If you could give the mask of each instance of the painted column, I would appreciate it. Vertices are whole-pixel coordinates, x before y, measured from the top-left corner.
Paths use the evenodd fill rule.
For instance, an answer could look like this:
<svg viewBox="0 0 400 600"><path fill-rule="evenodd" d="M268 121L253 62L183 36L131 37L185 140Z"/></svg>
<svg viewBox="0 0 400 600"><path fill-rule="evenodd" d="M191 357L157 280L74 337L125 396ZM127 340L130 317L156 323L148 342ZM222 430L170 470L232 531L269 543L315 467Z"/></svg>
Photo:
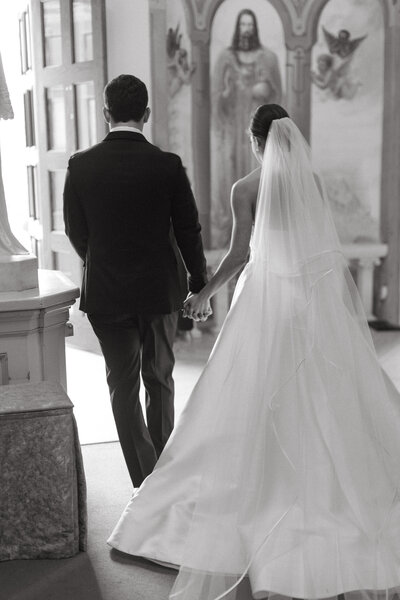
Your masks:
<svg viewBox="0 0 400 600"><path fill-rule="evenodd" d="M210 248L210 216L211 192L210 145L210 131L211 121L210 116L211 112L209 72L210 68L209 39L208 32L195 30L192 34L192 61L195 66L192 82L192 129L195 196L199 212L199 216L202 227L202 235L205 248Z"/></svg>
<svg viewBox="0 0 400 600"><path fill-rule="evenodd" d="M297 37L293 36L288 43L287 64L287 109L289 114L299 128L306 139L310 142L311 110L311 79L310 75L311 57L312 46L310 46L309 40L302 36Z"/></svg>
<svg viewBox="0 0 400 600"><path fill-rule="evenodd" d="M150 14L150 29L151 33L150 40L151 71L152 93L152 113L151 117L152 129L152 139L154 144L165 150L168 150L168 125L167 121L168 109L167 63L166 44L166 33L167 29L166 20L166 0L150 0L149 4Z"/></svg>
<svg viewBox="0 0 400 600"><path fill-rule="evenodd" d="M400 79L398 75L400 71L400 3L389 8L389 16L385 34L385 60L383 134L382 157L381 200L381 241L388 244L389 250L377 273L375 289L375 312L379 318L394 323L399 323L400 319L399 303L400 285L400 201L400 110Z"/></svg>

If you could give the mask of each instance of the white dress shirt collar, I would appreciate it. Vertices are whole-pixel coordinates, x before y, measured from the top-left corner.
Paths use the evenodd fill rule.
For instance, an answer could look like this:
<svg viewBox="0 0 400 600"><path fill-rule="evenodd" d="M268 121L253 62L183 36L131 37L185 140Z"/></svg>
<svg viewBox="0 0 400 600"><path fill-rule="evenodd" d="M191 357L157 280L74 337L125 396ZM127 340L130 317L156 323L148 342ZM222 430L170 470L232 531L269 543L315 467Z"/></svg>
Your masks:
<svg viewBox="0 0 400 600"><path fill-rule="evenodd" d="M120 131L128 131L141 134L142 135L146 138L146 137L143 132L139 129L134 127L128 126L118 126L110 128L109 133Z"/></svg>

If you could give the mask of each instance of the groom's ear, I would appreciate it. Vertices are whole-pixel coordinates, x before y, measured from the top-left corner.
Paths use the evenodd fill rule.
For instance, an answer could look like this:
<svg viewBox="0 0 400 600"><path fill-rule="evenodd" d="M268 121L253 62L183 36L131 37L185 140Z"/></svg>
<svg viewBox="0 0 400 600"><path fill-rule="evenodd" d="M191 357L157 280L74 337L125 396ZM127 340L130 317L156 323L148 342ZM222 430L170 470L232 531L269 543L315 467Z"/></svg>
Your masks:
<svg viewBox="0 0 400 600"><path fill-rule="evenodd" d="M104 118L107 123L110 123L111 117L111 115L107 107L104 106L103 109L103 114Z"/></svg>
<svg viewBox="0 0 400 600"><path fill-rule="evenodd" d="M143 121L145 124L148 121L151 113L151 111L150 107L147 107L145 110Z"/></svg>

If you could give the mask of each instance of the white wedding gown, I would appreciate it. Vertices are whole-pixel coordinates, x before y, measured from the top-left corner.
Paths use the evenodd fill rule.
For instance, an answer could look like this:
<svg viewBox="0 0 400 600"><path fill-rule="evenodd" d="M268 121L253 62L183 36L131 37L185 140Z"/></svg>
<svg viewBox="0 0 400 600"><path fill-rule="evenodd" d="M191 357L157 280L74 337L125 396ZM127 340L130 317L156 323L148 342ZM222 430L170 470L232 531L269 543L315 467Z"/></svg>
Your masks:
<svg viewBox="0 0 400 600"><path fill-rule="evenodd" d="M303 138L289 118L273 122L264 156L250 261L238 281L231 308L207 364L153 473L148 477L130 501L107 543L120 551L181 567L170 597L182 600L250 599L278 595L309 599L332 598L342 594L367 598L388 597L397 592L400 581L400 397L379 365L362 310L338 243L324 196L320 194L314 182Z"/></svg>

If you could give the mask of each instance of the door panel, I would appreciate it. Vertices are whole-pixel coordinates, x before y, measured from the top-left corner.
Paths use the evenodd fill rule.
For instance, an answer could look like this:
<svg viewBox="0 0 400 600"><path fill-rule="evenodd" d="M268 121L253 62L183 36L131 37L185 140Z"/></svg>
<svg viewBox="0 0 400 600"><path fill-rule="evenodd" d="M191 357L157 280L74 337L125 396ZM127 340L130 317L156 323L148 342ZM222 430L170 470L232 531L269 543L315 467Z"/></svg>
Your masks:
<svg viewBox="0 0 400 600"><path fill-rule="evenodd" d="M58 84L45 88L45 108L47 128L47 150L65 152L67 151L66 118L65 93L65 88L63 84Z"/></svg>
<svg viewBox="0 0 400 600"><path fill-rule="evenodd" d="M102 113L102 91L106 82L106 56L105 41L104 0L31 0L32 28L34 39L33 65L34 69L35 111L37 115L36 135L38 152L37 179L39 193L41 222L43 234L40 266L49 269L62 269L77 285L81 283L82 263L65 236L62 212L64 179L69 157L76 151L89 147L104 137L106 129Z"/></svg>
<svg viewBox="0 0 400 600"><path fill-rule="evenodd" d="M75 113L76 115L76 145L78 149L83 149L93 145L96 141L96 107L95 90L93 81L88 81L74 84Z"/></svg>
<svg viewBox="0 0 400 600"><path fill-rule="evenodd" d="M61 14L60 0L48 0L40 2L41 32L41 43L43 46L43 53L44 57L43 66L49 67L62 65L62 37Z"/></svg>
<svg viewBox="0 0 400 600"><path fill-rule="evenodd" d="M73 50L74 62L76 63L88 61L92 61L94 56L93 49L93 25L91 5L90 0L73 0L72 5L73 42Z"/></svg>

